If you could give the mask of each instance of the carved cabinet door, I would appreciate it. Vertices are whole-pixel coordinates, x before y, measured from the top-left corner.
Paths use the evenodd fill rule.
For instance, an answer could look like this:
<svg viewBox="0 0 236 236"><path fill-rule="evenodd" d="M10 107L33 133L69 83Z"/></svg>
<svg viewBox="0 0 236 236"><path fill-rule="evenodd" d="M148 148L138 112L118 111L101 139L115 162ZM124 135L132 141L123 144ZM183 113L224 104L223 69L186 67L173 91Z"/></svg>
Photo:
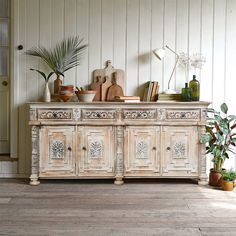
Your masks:
<svg viewBox="0 0 236 236"><path fill-rule="evenodd" d="M198 176L198 132L197 127L192 126L190 127L186 126L182 127L171 127L167 126L163 127L162 140L162 150L163 166L162 170L163 172L163 176L177 176L175 177L182 176L180 177Z"/></svg>
<svg viewBox="0 0 236 236"><path fill-rule="evenodd" d="M125 171L124 176L158 176L160 172L160 127L156 127L154 126L150 127L148 126L144 127L136 126L128 126L125 128L124 141L124 167Z"/></svg>
<svg viewBox="0 0 236 236"><path fill-rule="evenodd" d="M77 141L79 164L79 176L104 176L102 177L110 176L114 176L114 159L115 161L114 148L115 143L114 134L114 127L110 126L84 126L82 127L78 127L78 143Z"/></svg>
<svg viewBox="0 0 236 236"><path fill-rule="evenodd" d="M75 127L51 127L43 126L40 131L40 177L47 176L47 177L54 176L75 176L75 135Z"/></svg>

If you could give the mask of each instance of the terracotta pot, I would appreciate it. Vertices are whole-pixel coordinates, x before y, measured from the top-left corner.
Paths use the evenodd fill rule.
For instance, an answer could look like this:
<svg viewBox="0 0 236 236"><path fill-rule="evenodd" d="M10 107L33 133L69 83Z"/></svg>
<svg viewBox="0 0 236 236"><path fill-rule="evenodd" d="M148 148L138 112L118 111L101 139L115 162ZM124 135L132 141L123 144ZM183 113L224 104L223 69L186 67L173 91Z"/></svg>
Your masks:
<svg viewBox="0 0 236 236"><path fill-rule="evenodd" d="M74 86L72 85L61 85L60 87L60 91L74 91Z"/></svg>
<svg viewBox="0 0 236 236"><path fill-rule="evenodd" d="M235 182L233 181L228 181L222 180L222 187L224 191L232 191L233 190L235 186Z"/></svg>
<svg viewBox="0 0 236 236"><path fill-rule="evenodd" d="M222 177L221 173L212 169L211 168L209 175L209 185L217 187L221 187L221 181L222 183L221 178Z"/></svg>

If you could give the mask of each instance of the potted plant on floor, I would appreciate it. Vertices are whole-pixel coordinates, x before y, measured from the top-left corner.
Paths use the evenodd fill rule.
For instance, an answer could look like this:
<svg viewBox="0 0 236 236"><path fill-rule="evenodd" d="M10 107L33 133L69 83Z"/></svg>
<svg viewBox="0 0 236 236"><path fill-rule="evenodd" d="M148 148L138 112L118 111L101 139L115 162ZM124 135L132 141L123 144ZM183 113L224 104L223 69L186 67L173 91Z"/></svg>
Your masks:
<svg viewBox="0 0 236 236"><path fill-rule="evenodd" d="M231 169L232 170L226 171L222 171L222 186L223 190L227 191L231 191L233 190L235 186L236 172Z"/></svg>
<svg viewBox="0 0 236 236"><path fill-rule="evenodd" d="M236 135L235 131L236 125L236 115L227 115L228 109L226 103L224 103L220 106L221 112L216 111L215 109L209 108L208 111L209 116L207 120L206 130L206 134L201 137L200 142L206 145L206 153L209 153L213 155L212 163L213 161L213 167L210 171L209 180L209 184L213 186L221 186L220 180L221 178L222 166L225 160L229 158L229 152L235 153L233 149L236 145Z"/></svg>
<svg viewBox="0 0 236 236"><path fill-rule="evenodd" d="M34 47L26 51L26 54L38 57L42 59L56 75L58 77L57 78L54 82L54 94L58 94L60 85L62 85L62 81L60 78L61 76L64 77L64 73L69 70L79 65L80 63L81 58L85 48L88 46L86 45L81 45L81 44L83 40L78 36L74 36L76 37L70 37L57 44L53 49L46 49L44 46Z"/></svg>

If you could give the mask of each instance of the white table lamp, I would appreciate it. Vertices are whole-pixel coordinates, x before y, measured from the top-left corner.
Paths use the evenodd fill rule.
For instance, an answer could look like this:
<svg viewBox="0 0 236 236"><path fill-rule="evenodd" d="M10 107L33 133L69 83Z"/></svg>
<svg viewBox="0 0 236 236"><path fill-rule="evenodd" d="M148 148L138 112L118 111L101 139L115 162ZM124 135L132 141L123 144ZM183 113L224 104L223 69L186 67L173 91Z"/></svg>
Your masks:
<svg viewBox="0 0 236 236"><path fill-rule="evenodd" d="M179 59L179 55L173 50L168 46L166 44L163 48L155 49L153 50L153 54L160 60L162 60L165 55L166 51L165 52L166 48L170 50L171 52L175 54L176 58L175 64L170 76L168 83L168 89L163 92L166 94L176 94L176 91L175 91L171 89L170 88L170 83L175 70Z"/></svg>

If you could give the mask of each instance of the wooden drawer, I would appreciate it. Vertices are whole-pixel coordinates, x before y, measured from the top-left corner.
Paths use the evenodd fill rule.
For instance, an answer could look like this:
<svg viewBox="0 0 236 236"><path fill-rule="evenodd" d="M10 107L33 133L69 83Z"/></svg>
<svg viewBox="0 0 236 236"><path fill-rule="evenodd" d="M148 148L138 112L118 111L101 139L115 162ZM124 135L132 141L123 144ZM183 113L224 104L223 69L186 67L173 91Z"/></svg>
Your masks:
<svg viewBox="0 0 236 236"><path fill-rule="evenodd" d="M156 118L156 109L126 109L124 110L123 111L123 119L126 120L155 120Z"/></svg>
<svg viewBox="0 0 236 236"><path fill-rule="evenodd" d="M38 109L38 120L67 120L69 121L73 119L73 110L71 109L56 109L50 108L52 109Z"/></svg>
<svg viewBox="0 0 236 236"><path fill-rule="evenodd" d="M116 110L106 109L83 109L82 112L82 120L109 120L113 121L116 120Z"/></svg>
<svg viewBox="0 0 236 236"><path fill-rule="evenodd" d="M200 110L196 109L180 109L176 110L174 109L168 110L167 108L166 113L166 120L173 121L177 121L179 120L184 121L182 120L189 121L199 121L201 117L200 114Z"/></svg>

